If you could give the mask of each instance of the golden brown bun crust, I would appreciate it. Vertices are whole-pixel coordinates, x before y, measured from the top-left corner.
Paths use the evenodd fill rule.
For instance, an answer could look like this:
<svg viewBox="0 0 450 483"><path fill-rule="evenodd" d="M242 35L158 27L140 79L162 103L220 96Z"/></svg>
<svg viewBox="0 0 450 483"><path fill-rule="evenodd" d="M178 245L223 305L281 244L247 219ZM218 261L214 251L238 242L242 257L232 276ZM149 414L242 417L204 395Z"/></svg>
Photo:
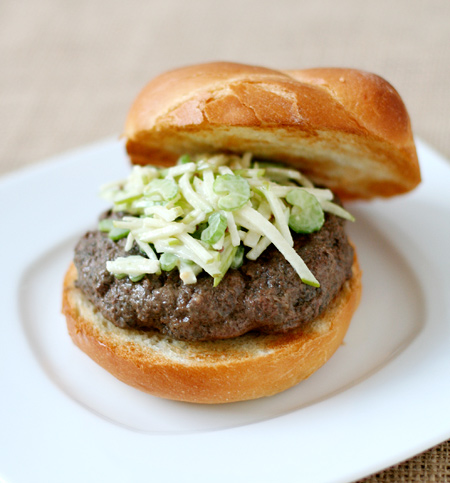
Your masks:
<svg viewBox="0 0 450 483"><path fill-rule="evenodd" d="M420 172L408 113L398 93L388 82L373 74L350 69L327 68L304 70L277 71L265 68L231 63L219 62L186 67L163 74L151 81L138 96L129 113L124 134L127 140L127 149L133 163L171 165L182 153L227 151L240 153L249 151L258 157L287 162L304 171L318 184L327 186L345 199L396 195L413 189L420 181Z"/></svg>
<svg viewBox="0 0 450 483"><path fill-rule="evenodd" d="M119 329L104 318L74 285L77 275L76 269L72 263L64 280L63 307L69 332L74 343L100 365L120 380L140 390L163 398L200 403L222 403L253 399L278 393L305 379L318 369L332 356L343 340L352 316L358 305L361 292L361 273L355 256L352 277L324 314L319 317L308 330L298 330L287 334L267 336L250 334L234 339L211 342L186 342L176 341L155 332Z"/></svg>

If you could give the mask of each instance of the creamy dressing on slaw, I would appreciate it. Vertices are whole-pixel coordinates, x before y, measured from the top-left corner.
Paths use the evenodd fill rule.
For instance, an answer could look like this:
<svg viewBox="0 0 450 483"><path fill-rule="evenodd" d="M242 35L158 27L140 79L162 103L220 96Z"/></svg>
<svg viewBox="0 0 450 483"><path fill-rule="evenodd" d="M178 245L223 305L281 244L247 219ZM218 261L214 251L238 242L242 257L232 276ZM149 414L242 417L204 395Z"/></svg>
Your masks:
<svg viewBox="0 0 450 483"><path fill-rule="evenodd" d="M213 277L215 286L221 281L230 267L237 268L242 264L246 246L246 259L255 260L272 244L282 253L304 283L318 287L319 283L293 247L292 231L299 233L310 233L321 229L324 219L324 211L353 221L353 216L334 202L331 190L316 188L310 180L299 171L266 163L252 162L251 153L241 156L220 154L210 155L182 156L175 167L161 169L150 166L135 166L127 179L105 185L101 191L102 197L113 203L113 211L127 213L119 220L105 220L99 228L115 240L126 237L125 251L130 251L135 242L142 253L108 261L105 268L117 277L127 276L133 281L137 281L147 274L154 274L178 268L181 278L185 284L196 283L198 274L203 270Z"/></svg>

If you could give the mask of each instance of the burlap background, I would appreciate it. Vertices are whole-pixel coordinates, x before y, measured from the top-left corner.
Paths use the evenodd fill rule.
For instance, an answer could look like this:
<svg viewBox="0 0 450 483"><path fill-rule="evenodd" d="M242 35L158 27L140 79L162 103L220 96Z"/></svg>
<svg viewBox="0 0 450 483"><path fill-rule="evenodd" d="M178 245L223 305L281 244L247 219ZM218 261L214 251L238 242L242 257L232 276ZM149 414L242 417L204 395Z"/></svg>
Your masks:
<svg viewBox="0 0 450 483"><path fill-rule="evenodd" d="M213 60L233 60L276 67L295 68L318 66L348 66L373 71L387 78L401 93L409 109L415 133L450 158L450 2L446 0L380 0L372 1L350 0L275 0L228 0L224 2L208 0L173 0L137 1L79 0L75 1L39 0L1 0L0 8L0 174L7 173L64 151L120 132L130 102L147 80L161 71L184 64ZM447 442L400 465L364 480L385 482L450 481L450 443Z"/></svg>

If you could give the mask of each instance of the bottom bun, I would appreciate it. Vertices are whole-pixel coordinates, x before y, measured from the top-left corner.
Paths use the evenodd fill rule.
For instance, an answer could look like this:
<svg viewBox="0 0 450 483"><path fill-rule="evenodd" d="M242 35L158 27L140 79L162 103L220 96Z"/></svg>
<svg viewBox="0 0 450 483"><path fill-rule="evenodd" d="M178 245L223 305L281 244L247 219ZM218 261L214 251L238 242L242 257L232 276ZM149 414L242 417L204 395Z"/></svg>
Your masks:
<svg viewBox="0 0 450 483"><path fill-rule="evenodd" d="M250 333L233 339L202 342L177 341L155 331L151 332L119 328L104 318L101 314L75 285L77 271L72 263L64 280L63 309L71 338L76 345L97 363L121 381L138 389L156 396L181 401L201 403L225 403L253 399L273 395L289 388L308 377L325 363L333 354L342 342L353 314L359 303L361 291L361 272L355 255L352 278L346 282L341 291L324 313L306 328L298 329L285 334L269 335Z"/></svg>

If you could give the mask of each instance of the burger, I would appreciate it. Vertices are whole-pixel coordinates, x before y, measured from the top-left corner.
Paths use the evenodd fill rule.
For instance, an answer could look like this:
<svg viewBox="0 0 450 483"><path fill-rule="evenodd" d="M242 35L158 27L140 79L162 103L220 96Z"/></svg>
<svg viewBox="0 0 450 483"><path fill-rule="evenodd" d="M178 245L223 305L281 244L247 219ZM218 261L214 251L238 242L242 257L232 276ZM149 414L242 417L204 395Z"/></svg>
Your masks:
<svg viewBox="0 0 450 483"><path fill-rule="evenodd" d="M124 383L156 396L195 403L221 403L253 399L276 394L306 379L326 362L341 345L361 295L361 273L355 249L343 228L354 217L342 206L346 200L388 197L410 191L420 182L420 172L408 114L398 93L388 82L373 74L355 70L335 68L282 71L240 64L219 62L180 68L156 77L142 90L129 111L124 132L126 150L133 165L128 178L103 185L101 195L110 201L111 209L100 216L97 229L86 233L76 245L74 259L64 279L63 309L72 341L91 358Z"/></svg>

